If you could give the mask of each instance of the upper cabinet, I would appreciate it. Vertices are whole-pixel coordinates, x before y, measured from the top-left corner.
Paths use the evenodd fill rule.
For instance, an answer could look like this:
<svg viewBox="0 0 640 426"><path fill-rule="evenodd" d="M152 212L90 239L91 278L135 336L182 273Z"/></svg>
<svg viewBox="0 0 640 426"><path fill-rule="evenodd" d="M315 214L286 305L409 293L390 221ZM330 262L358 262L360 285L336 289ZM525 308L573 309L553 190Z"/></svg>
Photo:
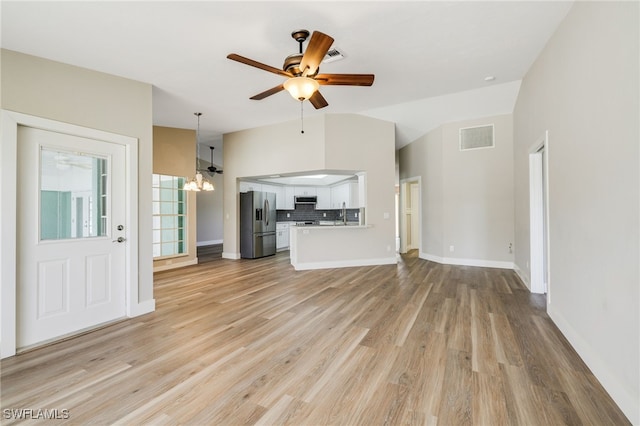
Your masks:
<svg viewBox="0 0 640 426"><path fill-rule="evenodd" d="M239 184L239 192L260 191L264 190L263 189L263 185L258 183L245 181L240 181Z"/></svg>
<svg viewBox="0 0 640 426"><path fill-rule="evenodd" d="M294 195L297 196L316 196L317 194L317 189L316 187L306 186L295 186L294 189Z"/></svg>
<svg viewBox="0 0 640 426"><path fill-rule="evenodd" d="M317 200L316 209L321 210L326 210L331 209L331 188L327 187L317 187L316 190L317 196Z"/></svg>
<svg viewBox="0 0 640 426"><path fill-rule="evenodd" d="M346 208L356 208L361 207L359 197L358 182L349 181L349 182L344 183L331 187L331 209L340 209L345 204Z"/></svg>
<svg viewBox="0 0 640 426"><path fill-rule="evenodd" d="M366 193L364 177L358 175L358 181L351 180L331 186L306 186L274 185L270 184L245 181L239 183L239 192L256 191L271 192L276 194L276 208L279 210L295 210L294 198L297 196L317 196L317 202L315 208L318 210L341 209L343 204L348 208L355 208L364 207L366 202L364 198Z"/></svg>

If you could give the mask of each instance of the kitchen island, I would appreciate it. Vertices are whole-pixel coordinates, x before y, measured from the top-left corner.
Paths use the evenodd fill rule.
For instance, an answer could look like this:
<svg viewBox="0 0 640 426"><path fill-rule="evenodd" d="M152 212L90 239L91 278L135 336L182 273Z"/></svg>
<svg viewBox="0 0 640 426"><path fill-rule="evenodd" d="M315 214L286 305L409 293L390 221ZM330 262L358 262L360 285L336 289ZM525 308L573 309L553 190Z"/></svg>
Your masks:
<svg viewBox="0 0 640 426"><path fill-rule="evenodd" d="M301 270L391 264L396 263L395 249L387 248L388 257L378 258L373 258L366 256L367 250L362 249L368 245L377 243L372 231L373 225L361 225L356 222L346 222L348 223L294 225L290 226L290 255L291 263L296 270Z"/></svg>

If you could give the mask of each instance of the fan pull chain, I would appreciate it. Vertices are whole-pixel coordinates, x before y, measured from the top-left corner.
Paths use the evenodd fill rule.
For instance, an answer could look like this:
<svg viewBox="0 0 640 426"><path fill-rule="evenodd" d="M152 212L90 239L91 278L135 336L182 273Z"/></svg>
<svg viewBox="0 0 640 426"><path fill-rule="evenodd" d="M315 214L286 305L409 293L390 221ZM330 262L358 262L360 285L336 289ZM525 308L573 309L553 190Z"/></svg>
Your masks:
<svg viewBox="0 0 640 426"><path fill-rule="evenodd" d="M304 129L303 112L303 101L300 101L301 109L301 134L304 134Z"/></svg>

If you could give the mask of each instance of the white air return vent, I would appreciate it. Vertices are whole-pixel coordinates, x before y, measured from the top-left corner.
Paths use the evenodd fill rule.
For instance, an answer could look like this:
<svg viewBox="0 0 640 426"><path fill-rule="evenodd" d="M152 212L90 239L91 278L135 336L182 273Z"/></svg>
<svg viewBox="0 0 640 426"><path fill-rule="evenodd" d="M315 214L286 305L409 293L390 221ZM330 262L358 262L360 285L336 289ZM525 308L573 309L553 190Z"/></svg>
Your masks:
<svg viewBox="0 0 640 426"><path fill-rule="evenodd" d="M345 56L342 50L341 50L337 47L332 47L327 53L324 58L322 62L323 63L328 63L337 61L341 60L345 58Z"/></svg>
<svg viewBox="0 0 640 426"><path fill-rule="evenodd" d="M490 148L494 147L494 124L477 126L474 127L460 128L459 133L460 147L460 151L483 148Z"/></svg>

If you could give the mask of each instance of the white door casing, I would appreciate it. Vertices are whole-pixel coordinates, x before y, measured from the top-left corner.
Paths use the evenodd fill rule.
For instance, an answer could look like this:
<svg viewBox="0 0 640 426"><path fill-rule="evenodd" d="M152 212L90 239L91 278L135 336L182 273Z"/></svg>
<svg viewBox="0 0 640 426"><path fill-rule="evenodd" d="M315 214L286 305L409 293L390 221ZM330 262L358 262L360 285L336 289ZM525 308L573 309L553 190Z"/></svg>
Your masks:
<svg viewBox="0 0 640 426"><path fill-rule="evenodd" d="M21 189L18 193L17 310L17 348L25 348L99 325L126 316L125 286L126 262L125 243L125 178L119 171L125 168L125 149L122 145L21 126L18 130L18 173ZM74 204L93 204L92 217L83 217L81 211L76 215L72 206L72 199ZM74 222L79 217L87 229L93 228L93 234L75 235L80 231ZM50 194L61 201L48 208L44 196ZM86 197L86 190L95 189L92 197Z"/></svg>
<svg viewBox="0 0 640 426"><path fill-rule="evenodd" d="M0 309L2 313L2 320L0 324L0 358L9 357L16 354L17 300L16 276L17 272L17 234L16 230L17 216L17 207L15 202L19 189L17 159L18 129L20 125L42 129L114 143L124 146L126 151L125 168L119 171L124 177L126 182L126 220L125 237L127 241L125 245L126 259L125 271L126 307L126 315L132 317L155 311L155 303L153 299L139 300L138 268L138 142L136 138L7 110L0 110L0 164L0 188L3 195L0 199Z"/></svg>
<svg viewBox="0 0 640 426"><path fill-rule="evenodd" d="M549 149L548 132L536 142L529 151L529 182L530 204L530 271L531 293L547 293L547 303L550 304L549 249L549 209L548 202L549 198L548 173L548 153Z"/></svg>

